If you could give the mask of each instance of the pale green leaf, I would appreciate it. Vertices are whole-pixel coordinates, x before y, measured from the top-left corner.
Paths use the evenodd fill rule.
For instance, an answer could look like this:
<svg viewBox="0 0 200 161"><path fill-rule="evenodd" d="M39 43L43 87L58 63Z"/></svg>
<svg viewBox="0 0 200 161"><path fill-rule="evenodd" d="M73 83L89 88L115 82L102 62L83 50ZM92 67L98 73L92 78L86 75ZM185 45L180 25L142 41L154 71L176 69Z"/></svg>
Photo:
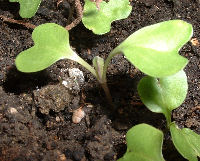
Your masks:
<svg viewBox="0 0 200 161"><path fill-rule="evenodd" d="M123 53L130 62L145 74L155 77L162 77L171 75L176 73L184 68L188 62L188 60L178 54L181 47L188 41L189 41L193 33L192 25L184 21L180 20L171 20L156 24L145 27L137 31L131 35L123 42L111 52L111 55L115 55L115 53Z"/></svg>
<svg viewBox="0 0 200 161"><path fill-rule="evenodd" d="M200 156L200 135L199 135L191 130L187 128L179 129L174 123L170 125L170 133L171 131L172 140L176 148L182 156L190 161L198 161L197 155L199 158Z"/></svg>
<svg viewBox="0 0 200 161"><path fill-rule="evenodd" d="M33 47L21 52L17 57L15 62L16 64L17 69L23 72L34 72L42 70L48 67L57 61L64 58L72 59L74 56L74 54L69 45L69 36L68 31L64 28L56 24L52 23L48 23L39 26L35 28L32 34L32 38L34 42L34 46Z"/></svg>
<svg viewBox="0 0 200 161"><path fill-rule="evenodd" d="M20 4L20 9L19 13L22 18L30 18L36 14L34 13L36 13L41 2L41 0L8 0L11 2L19 2Z"/></svg>
<svg viewBox="0 0 200 161"><path fill-rule="evenodd" d="M187 77L183 70L171 76L165 77L158 79L153 77L147 76L141 79L138 85L138 92L142 101L148 109L152 111L152 112L163 113L167 118L171 117L170 114L172 110L176 108L182 104L186 96L188 87L187 81Z"/></svg>
<svg viewBox="0 0 200 161"><path fill-rule="evenodd" d="M127 150L123 157L118 160L119 161L164 161L164 159L162 155L162 149L163 137L163 133L159 130L149 125L145 124L140 124L133 127L127 132L126 136L127 146Z"/></svg>
<svg viewBox="0 0 200 161"><path fill-rule="evenodd" d="M91 30L96 34L103 34L109 32L111 27L111 24L113 21L122 19L127 18L130 13L132 9L129 0L111 0L108 2L102 1L100 4L100 8L98 9L95 3L90 0L85 0L84 10L83 15L82 21L86 28L90 29Z"/></svg>

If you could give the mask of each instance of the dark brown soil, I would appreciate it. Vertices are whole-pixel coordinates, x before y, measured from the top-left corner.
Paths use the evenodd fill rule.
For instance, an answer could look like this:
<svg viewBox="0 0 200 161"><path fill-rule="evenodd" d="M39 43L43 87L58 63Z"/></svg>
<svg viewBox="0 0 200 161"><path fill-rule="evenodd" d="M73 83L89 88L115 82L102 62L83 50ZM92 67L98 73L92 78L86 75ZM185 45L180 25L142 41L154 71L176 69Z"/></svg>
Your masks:
<svg viewBox="0 0 200 161"><path fill-rule="evenodd" d="M108 161L115 160L123 155L126 150L125 135L128 129L137 124L144 122L154 126L159 129L165 131L166 125L165 118L160 114L155 114L151 112L141 103L136 90L137 84L143 75L136 69L121 55L114 57L108 69L108 82L117 111L112 110L106 100L103 92L96 80L90 73L76 63L68 60L60 61L43 71L31 74L26 74L18 72L14 64L14 61L17 54L33 45L31 34L32 30L26 28L20 25L8 23L0 20L0 132L0 160L5 161L66 161ZM95 35L89 31L81 24L70 30L70 42L75 51L90 64L93 57L97 55L106 58L109 52L132 33L137 30L145 26L159 22L172 19L182 19L192 24L194 28L194 33L193 38L200 42L200 0L171 1L163 0L138 0L130 2L133 8L131 15L127 19L118 21L112 24L112 30L107 34L101 36ZM172 119L181 127L188 127L200 134L200 60L200 45L189 42L181 49L181 55L187 57L190 61L185 70L188 77L189 89L187 97L184 103L177 109L173 113ZM56 0L43 0L38 12L33 18L24 21L37 25L48 22L53 22L65 26L67 21L66 16L73 7L73 2L67 7L62 7L58 9L56 6ZM169 133L165 133L165 139L163 147L164 158L168 161L185 161L173 147ZM10 18L20 19L18 15L19 6L18 3L9 3L8 0L0 0L0 14ZM65 80L71 80L68 70L73 68L77 68L84 72L84 82L77 84L71 82L70 87L65 87L61 84ZM81 106L86 113L86 117L78 124L72 123L72 112ZM56 99L60 97L60 102Z"/></svg>

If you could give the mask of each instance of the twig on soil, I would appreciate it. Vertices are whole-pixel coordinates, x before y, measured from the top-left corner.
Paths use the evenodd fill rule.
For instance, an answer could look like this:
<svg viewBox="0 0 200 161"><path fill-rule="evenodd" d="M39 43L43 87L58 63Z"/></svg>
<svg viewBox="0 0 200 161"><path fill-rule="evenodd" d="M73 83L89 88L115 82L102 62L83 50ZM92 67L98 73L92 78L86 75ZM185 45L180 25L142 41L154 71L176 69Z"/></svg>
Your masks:
<svg viewBox="0 0 200 161"><path fill-rule="evenodd" d="M75 7L77 15L77 17L74 21L73 19L73 22L65 27L67 30L70 30L76 26L80 23L83 15L83 10L80 0L75 0Z"/></svg>
<svg viewBox="0 0 200 161"><path fill-rule="evenodd" d="M16 20L11 18L8 18L2 15L0 15L0 19L4 19L2 20L4 21L17 24L22 25L28 28L34 29L36 26L30 23L24 22L20 20Z"/></svg>

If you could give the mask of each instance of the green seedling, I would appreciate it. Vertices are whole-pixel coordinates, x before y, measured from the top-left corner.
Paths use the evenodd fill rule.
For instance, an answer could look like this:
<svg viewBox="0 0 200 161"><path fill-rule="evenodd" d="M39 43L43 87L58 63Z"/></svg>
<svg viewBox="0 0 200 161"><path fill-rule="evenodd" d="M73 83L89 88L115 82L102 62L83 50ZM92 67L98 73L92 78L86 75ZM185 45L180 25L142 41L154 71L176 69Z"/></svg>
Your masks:
<svg viewBox="0 0 200 161"><path fill-rule="evenodd" d="M85 0L84 10L83 15L82 21L85 27L92 31L96 34L100 34L98 35L104 34L110 31L111 27L111 23L114 21L127 18L131 12L132 8L130 5L130 4L129 0L111 0L108 2L103 1L97 5L93 2L90 0Z"/></svg>
<svg viewBox="0 0 200 161"><path fill-rule="evenodd" d="M139 84L138 85L138 92L142 101L148 109L152 111L153 112L159 113L163 113L165 115L167 122L168 128L170 129L171 137L172 135L172 140L176 148L182 156L190 161L198 161L197 156L200 156L200 135L197 134L191 130L187 128L180 129L174 124L176 123L171 122L171 112L175 109L182 104L186 96L188 87L187 82L187 78L183 70L171 76L160 78L159 79L148 76L147 76L140 80Z"/></svg>
<svg viewBox="0 0 200 161"><path fill-rule="evenodd" d="M181 70L185 67L188 62L188 60L178 54L179 49L191 38L193 30L191 25L183 21L179 20L172 20L163 22L153 25L145 27L137 31L131 35L118 46L110 53L105 61L98 56L93 58L93 66L90 65L75 53L71 48L69 44L69 35L67 30L62 27L58 25L53 23L49 23L41 25L34 29L32 36L34 42L34 46L22 52L17 56L16 61L16 66L19 71L26 72L36 72L44 69L48 67L57 61L61 59L69 59L77 62L83 66L91 72L95 76L102 86L105 92L107 97L111 103L111 97L107 85L107 80L106 76L107 68L113 56L123 53L128 60L140 70L144 73L151 76L157 77L161 77L171 75Z"/></svg>
<svg viewBox="0 0 200 161"><path fill-rule="evenodd" d="M185 98L187 93L187 78L183 70L171 76L164 77L158 79L153 77L147 76L142 79L141 80L138 85L138 91L142 101L147 107L147 108L153 112L162 113L164 114L167 120L167 124L171 134L173 142L176 148L182 156L190 161L198 161L198 156L200 156L200 136L191 130L187 128L179 129L174 122L171 122L171 111L180 105L181 105ZM127 150L123 157L117 161L164 161L162 154L163 133L151 126L144 124L140 124L135 126L128 131L126 135L127 146Z"/></svg>
<svg viewBox="0 0 200 161"><path fill-rule="evenodd" d="M127 146L127 150L123 157L117 160L120 161L164 161L162 154L163 132L149 125L145 124L140 124L133 127L127 132L126 137ZM197 155L198 156L200 156L200 135L197 134L191 130L187 128L180 129L174 124L176 123L172 123L170 126L170 130L172 138L172 140L176 148L182 156L190 161L198 161Z"/></svg>
<svg viewBox="0 0 200 161"><path fill-rule="evenodd" d="M30 18L34 16L37 11L39 6L41 2L41 0L9 0L9 2L19 2L20 4L20 9L19 13L22 18Z"/></svg>
<svg viewBox="0 0 200 161"><path fill-rule="evenodd" d="M145 77L141 79L138 85L138 92L142 101L148 109L152 111L153 112L159 113L163 113L165 116L167 121L168 127L170 126L171 122L171 112L179 106L181 105L185 98L187 93L188 87L187 81L187 77L183 70L174 75L166 77L160 78L156 78L148 76Z"/></svg>
<svg viewBox="0 0 200 161"><path fill-rule="evenodd" d="M200 135L197 134L191 130L187 128L179 129L173 122L170 127L171 137L172 135L172 140L175 146L178 151L182 156L190 161L198 161L197 155L199 158L200 156Z"/></svg>
<svg viewBox="0 0 200 161"><path fill-rule="evenodd" d="M127 146L127 150L123 157L117 160L120 161L164 161L164 159L162 153L163 135L162 131L159 130L149 125L145 124L140 124L133 127L129 130L128 131L126 135Z"/></svg>
<svg viewBox="0 0 200 161"><path fill-rule="evenodd" d="M111 27L111 23L114 21L122 19L129 17L128 16L131 12L132 8L130 4L129 0L110 0L107 4L105 1L99 2L97 5L96 3L91 1L92 0L85 0L85 3L84 8L82 21L86 28L87 28L91 30L96 34L103 34L109 32ZM22 18L29 18L33 17L36 13L38 9L41 2L41 0L9 0L9 2L19 2L20 4L20 9L19 13Z"/></svg>

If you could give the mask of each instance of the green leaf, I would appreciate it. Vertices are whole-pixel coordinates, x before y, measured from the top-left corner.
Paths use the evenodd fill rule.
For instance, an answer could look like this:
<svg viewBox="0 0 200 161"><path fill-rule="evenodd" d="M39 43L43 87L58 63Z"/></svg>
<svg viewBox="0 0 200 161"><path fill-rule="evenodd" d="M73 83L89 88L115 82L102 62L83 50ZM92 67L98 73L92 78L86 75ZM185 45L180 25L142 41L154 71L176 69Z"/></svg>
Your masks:
<svg viewBox="0 0 200 161"><path fill-rule="evenodd" d="M129 61L145 74L155 77L162 77L171 75L176 73L184 68L188 62L188 60L178 54L180 48L188 41L189 41L193 33L192 25L184 21L180 20L171 20L156 24L145 27L137 31L131 35L123 42L111 52L111 55L115 55L117 53L123 53Z"/></svg>
<svg viewBox="0 0 200 161"><path fill-rule="evenodd" d="M19 2L20 4L20 9L19 13L22 18L30 18L36 14L34 13L36 13L41 2L41 0L8 0L11 2Z"/></svg>
<svg viewBox="0 0 200 161"><path fill-rule="evenodd" d="M34 42L35 43L33 47L21 52L17 57L15 62L16 64L17 69L23 72L34 72L42 70L48 67L57 61L64 58L72 59L77 56L75 54L72 50L69 45L69 35L67 30L60 26L56 24L52 23L48 23L39 26L35 28L32 34L32 38Z"/></svg>
<svg viewBox="0 0 200 161"><path fill-rule="evenodd" d="M179 129L174 123L170 125L170 130L172 138L172 140L176 148L182 156L190 161L198 161L197 156L199 156L200 158L200 135L197 134L191 130L187 128Z"/></svg>
<svg viewBox="0 0 200 161"><path fill-rule="evenodd" d="M171 111L181 105L185 98L187 93L188 86L187 81L187 77L183 70L171 76L165 77L158 79L153 77L147 76L141 79L138 85L138 92L142 101L148 109L152 111L152 112L163 113L167 118L168 120L170 117Z"/></svg>
<svg viewBox="0 0 200 161"><path fill-rule="evenodd" d="M100 4L100 8L98 9L95 3L90 0L85 0L84 10L83 15L82 21L86 28L90 29L91 30L96 34L103 34L109 32L111 27L111 24L113 21L123 19L128 17L128 16L131 12L132 8L130 5L130 4L129 0L111 0L107 3L104 1L103 0Z"/></svg>
<svg viewBox="0 0 200 161"><path fill-rule="evenodd" d="M133 127L127 132L126 136L127 146L127 150L123 157L118 160L119 161L164 161L164 159L162 155L162 149L163 137L163 133L159 130L149 125L145 124L140 124Z"/></svg>

